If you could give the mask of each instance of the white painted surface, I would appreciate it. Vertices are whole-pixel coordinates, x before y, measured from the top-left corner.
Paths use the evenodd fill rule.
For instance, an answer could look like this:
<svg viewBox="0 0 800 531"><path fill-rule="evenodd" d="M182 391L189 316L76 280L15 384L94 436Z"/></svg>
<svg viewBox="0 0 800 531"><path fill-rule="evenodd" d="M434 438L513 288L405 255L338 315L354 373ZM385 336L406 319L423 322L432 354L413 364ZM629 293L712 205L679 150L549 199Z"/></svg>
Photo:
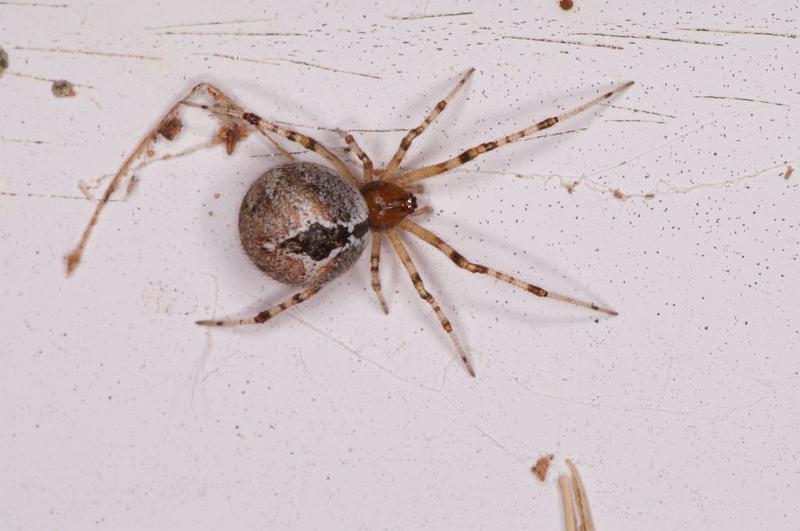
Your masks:
<svg viewBox="0 0 800 531"><path fill-rule="evenodd" d="M598 529L800 529L798 444L800 427L798 174L784 180L785 160L798 167L798 9L795 2L588 2L566 13L555 3L366 2L65 2L0 2L0 45L9 52L12 67L0 83L0 320L0 529L561 529L555 474L542 486L528 469L545 452L573 458L583 473ZM414 126L470 65L478 74L412 150L408 165L428 164L562 110L630 78L638 84L612 104L553 129L578 132L509 146L426 184L425 198L438 213L426 223L468 257L577 296L595 298L621 311L616 319L601 319L459 270L435 251L410 242L419 267L476 359L478 379L468 378L430 312L389 254L384 254L383 280L392 315L381 314L369 286L367 258L321 294L261 329L205 332L193 320L260 309L292 293L257 273L239 250L235 222L239 199L250 182L274 160L272 146L252 136L231 159L220 149L147 168L134 195L107 208L76 275L66 280L61 257L76 241L92 210L77 185L111 173L162 112L197 80L210 80L265 117L299 124L393 131L356 133L375 161L388 161L404 130ZM51 97L49 83L12 74L67 79L80 86L71 100ZM302 128L330 146L339 143L336 133ZM522 40L512 37L574 41L581 45ZM561 185L583 179L571 195ZM195 133L211 124L198 114Z"/></svg>

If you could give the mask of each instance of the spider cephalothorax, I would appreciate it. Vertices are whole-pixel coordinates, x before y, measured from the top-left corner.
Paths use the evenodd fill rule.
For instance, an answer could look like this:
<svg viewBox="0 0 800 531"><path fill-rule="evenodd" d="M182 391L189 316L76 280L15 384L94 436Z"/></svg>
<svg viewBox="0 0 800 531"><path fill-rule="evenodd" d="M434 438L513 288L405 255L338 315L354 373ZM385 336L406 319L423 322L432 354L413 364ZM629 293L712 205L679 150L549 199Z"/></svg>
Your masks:
<svg viewBox="0 0 800 531"><path fill-rule="evenodd" d="M360 189L368 205L370 227L374 230L382 231L393 228L417 210L417 201L414 194L390 182L378 180L367 183Z"/></svg>
<svg viewBox="0 0 800 531"><path fill-rule="evenodd" d="M361 162L363 174L357 177L344 162L321 143L301 133L287 129L244 109L214 86L204 83L195 86L187 96L174 105L125 161L105 191L76 247L66 258L68 275L77 267L91 231L100 213L136 160L147 157L159 136L171 141L183 127L178 115L182 105L209 110L222 120L222 128L209 144L224 144L229 155L251 127L265 136L291 163L269 169L253 183L242 201L239 224L242 245L255 265L274 279L305 288L287 300L247 319L201 320L197 324L218 326L263 323L290 307L306 300L352 265L366 246L366 233L371 233L371 264L372 286L384 311L389 312L382 295L379 274L381 241L385 235L404 266L420 297L431 306L470 374L475 375L472 365L439 304L426 288L399 233L407 233L438 249L459 267L471 272L490 276L540 297L547 297L613 315L616 311L553 292L468 260L442 239L408 218L416 212L415 182L444 173L488 152L546 129L611 97L633 84L628 82L567 112L536 122L531 126L498 139L476 145L443 162L411 170L400 170L401 163L412 143L437 117L474 71L470 69L453 90L433 108L420 125L410 130L385 168L375 171L372 162L351 135L345 135L345 142ZM274 133L323 157L334 169L316 164L298 162L272 138ZM211 97L212 105L196 103L192 100L203 92Z"/></svg>

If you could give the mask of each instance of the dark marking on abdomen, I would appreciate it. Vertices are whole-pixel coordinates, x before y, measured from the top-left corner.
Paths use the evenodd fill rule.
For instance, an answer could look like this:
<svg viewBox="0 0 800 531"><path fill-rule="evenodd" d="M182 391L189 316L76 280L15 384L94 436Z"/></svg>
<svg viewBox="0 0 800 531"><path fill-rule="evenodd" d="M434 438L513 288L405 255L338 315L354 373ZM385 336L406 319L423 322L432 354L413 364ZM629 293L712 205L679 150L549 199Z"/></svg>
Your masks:
<svg viewBox="0 0 800 531"><path fill-rule="evenodd" d="M304 254L316 261L325 260L336 248L344 248L350 240L351 236L359 239L364 236L369 229L369 221L363 221L353 227L352 233L345 225L338 225L331 227L326 227L317 222L313 223L308 229L280 243L277 248L296 254Z"/></svg>

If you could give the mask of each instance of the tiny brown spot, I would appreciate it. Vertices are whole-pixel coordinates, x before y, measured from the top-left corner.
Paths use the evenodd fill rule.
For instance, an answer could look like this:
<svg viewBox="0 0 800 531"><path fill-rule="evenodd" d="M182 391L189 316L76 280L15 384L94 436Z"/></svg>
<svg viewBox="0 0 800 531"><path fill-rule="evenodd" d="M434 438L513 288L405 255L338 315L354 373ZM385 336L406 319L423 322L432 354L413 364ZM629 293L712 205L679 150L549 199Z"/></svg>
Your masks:
<svg viewBox="0 0 800 531"><path fill-rule="evenodd" d="M621 191L617 189L613 191L613 195L616 199L620 199L621 200L625 199L625 194Z"/></svg>
<svg viewBox="0 0 800 531"><path fill-rule="evenodd" d="M216 191L213 195L215 199L219 199L221 197L221 193L217 192Z"/></svg>
<svg viewBox="0 0 800 531"><path fill-rule="evenodd" d="M57 80L52 82L51 89L52 95L58 98L73 97L77 94L72 83L66 80Z"/></svg>
<svg viewBox="0 0 800 531"><path fill-rule="evenodd" d="M156 134L160 135L170 141L174 139L181 130L183 126L182 121L178 117L174 116L168 118L162 122Z"/></svg>
<svg viewBox="0 0 800 531"><path fill-rule="evenodd" d="M208 211L208 216L211 217L214 215L214 212L211 210Z"/></svg>
<svg viewBox="0 0 800 531"><path fill-rule="evenodd" d="M793 173L794 172L794 168L790 165L787 165L784 175L784 179L787 180L788 180Z"/></svg>
<svg viewBox="0 0 800 531"><path fill-rule="evenodd" d="M651 199L655 197L655 193L651 193L646 193L644 196L645 199Z"/></svg>
<svg viewBox="0 0 800 531"><path fill-rule="evenodd" d="M531 469L532 473L536 475L540 481L545 482L547 472L549 468L550 464L554 457L554 454L550 454L540 458L536 463Z"/></svg>
<svg viewBox="0 0 800 531"><path fill-rule="evenodd" d="M573 0L560 0L559 5L563 10L567 11L573 8L574 4Z"/></svg>

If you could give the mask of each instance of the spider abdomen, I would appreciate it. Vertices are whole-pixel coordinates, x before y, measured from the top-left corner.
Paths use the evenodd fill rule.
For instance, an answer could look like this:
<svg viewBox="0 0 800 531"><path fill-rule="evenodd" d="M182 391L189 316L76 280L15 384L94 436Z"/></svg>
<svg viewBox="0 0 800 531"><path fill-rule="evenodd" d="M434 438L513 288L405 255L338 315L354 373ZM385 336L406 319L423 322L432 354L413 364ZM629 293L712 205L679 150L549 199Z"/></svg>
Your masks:
<svg viewBox="0 0 800 531"><path fill-rule="evenodd" d="M242 202L239 217L239 229L242 246L253 263L272 278L288 285L301 286L319 286L337 277L352 265L364 249L369 228L368 210L362 194L336 172L324 166L310 163L291 163L270 169L262 175L251 185Z"/></svg>

